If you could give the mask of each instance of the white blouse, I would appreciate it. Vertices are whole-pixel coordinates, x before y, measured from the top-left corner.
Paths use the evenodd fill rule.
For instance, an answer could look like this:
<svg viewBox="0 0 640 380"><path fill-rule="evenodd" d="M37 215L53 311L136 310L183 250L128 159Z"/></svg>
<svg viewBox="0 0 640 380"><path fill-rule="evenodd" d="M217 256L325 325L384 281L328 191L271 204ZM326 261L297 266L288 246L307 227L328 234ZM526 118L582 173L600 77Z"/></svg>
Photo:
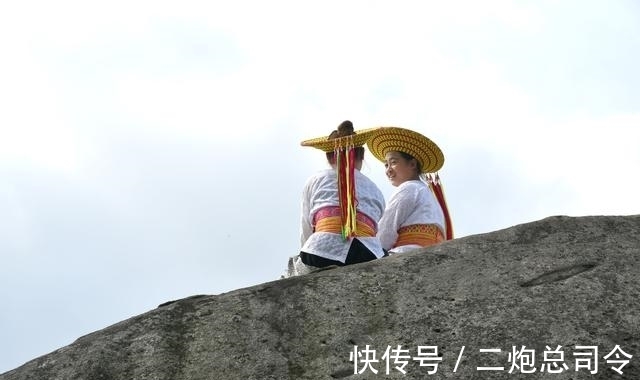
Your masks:
<svg viewBox="0 0 640 380"><path fill-rule="evenodd" d="M345 241L340 234L325 232L314 232L313 222L315 213L322 208L329 206L339 206L339 198L336 172L333 168L323 170L309 178L304 187L302 197L301 232L301 251L336 261L345 262L351 242L351 238ZM384 196L375 183L355 169L355 181L357 204L357 211L364 214L377 223L380 219L385 207ZM379 258L385 255L378 237L357 237L369 250Z"/></svg>
<svg viewBox="0 0 640 380"><path fill-rule="evenodd" d="M431 190L425 182L418 180L412 180L401 183L391 196L378 227L378 236L384 249L389 250L393 253L405 252L420 247L419 245L409 245L392 248L398 237L398 230L402 227L417 224L436 224L444 234L445 228L444 214L437 200Z"/></svg>

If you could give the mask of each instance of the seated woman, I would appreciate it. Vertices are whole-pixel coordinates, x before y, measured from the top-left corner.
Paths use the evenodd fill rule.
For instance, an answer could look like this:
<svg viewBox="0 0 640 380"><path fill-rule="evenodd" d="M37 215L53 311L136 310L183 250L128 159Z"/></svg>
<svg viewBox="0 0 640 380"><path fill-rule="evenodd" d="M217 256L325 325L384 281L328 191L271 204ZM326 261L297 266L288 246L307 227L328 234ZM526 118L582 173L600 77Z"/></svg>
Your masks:
<svg viewBox="0 0 640 380"><path fill-rule="evenodd" d="M385 164L386 174L393 186L397 187L388 202L378 226L378 236L384 249L391 254L404 252L418 248L433 245L452 238L451 225L443 196L436 198L439 191L439 184L422 180L420 176L435 172L441 168L444 162L444 157L439 147L428 138L416 132L407 129L395 127L386 127L377 130L367 142L368 147L374 156ZM435 180L429 176L429 181Z"/></svg>
<svg viewBox="0 0 640 380"><path fill-rule="evenodd" d="M301 145L314 147L325 152L330 167L310 177L304 187L302 199L301 228L301 247L299 255L290 259L286 277L308 273L312 270L333 265L341 266L369 261L385 255L379 240L376 236L379 220L382 215L385 205L383 194L374 182L360 172L364 156L364 143L374 130L354 131L351 121L344 121L329 136L303 141Z"/></svg>

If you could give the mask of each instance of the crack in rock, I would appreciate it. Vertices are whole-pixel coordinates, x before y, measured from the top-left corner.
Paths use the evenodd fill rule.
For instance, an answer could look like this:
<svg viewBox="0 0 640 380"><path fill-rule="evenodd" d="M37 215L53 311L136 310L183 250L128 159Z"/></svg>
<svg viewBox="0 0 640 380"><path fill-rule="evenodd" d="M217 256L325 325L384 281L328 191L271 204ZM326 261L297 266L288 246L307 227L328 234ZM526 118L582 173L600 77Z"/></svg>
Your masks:
<svg viewBox="0 0 640 380"><path fill-rule="evenodd" d="M585 263L561 268L543 274L530 280L520 284L521 287L531 287L540 285L552 282L561 281L574 276L581 273L595 268L598 264L594 263Z"/></svg>

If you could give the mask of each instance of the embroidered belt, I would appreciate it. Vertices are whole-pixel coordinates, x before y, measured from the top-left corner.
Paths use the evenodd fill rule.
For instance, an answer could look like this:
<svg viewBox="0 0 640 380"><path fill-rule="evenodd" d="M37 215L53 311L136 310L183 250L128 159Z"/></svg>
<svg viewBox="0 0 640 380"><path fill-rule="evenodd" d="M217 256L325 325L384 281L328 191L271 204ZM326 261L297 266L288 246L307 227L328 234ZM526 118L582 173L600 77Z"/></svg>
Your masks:
<svg viewBox="0 0 640 380"><path fill-rule="evenodd" d="M398 237L394 246L395 247L407 245L418 245L424 247L436 244L444 241L445 240L441 230L435 224L415 224L402 227L398 230Z"/></svg>
<svg viewBox="0 0 640 380"><path fill-rule="evenodd" d="M314 229L315 232L328 232L340 234L342 233L342 228L341 211L339 207L324 207L316 212L313 219ZM367 237L376 237L377 225L371 218L361 212L357 212L356 217L356 236Z"/></svg>

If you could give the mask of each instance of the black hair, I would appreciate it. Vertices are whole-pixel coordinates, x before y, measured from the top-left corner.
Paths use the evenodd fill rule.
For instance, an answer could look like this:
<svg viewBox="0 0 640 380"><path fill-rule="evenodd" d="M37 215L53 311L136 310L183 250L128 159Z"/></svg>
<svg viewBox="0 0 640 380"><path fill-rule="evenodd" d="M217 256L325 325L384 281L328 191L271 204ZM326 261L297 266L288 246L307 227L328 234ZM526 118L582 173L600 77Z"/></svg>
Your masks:
<svg viewBox="0 0 640 380"><path fill-rule="evenodd" d="M334 139L351 135L355 135L353 124L350 120L344 120L337 128L337 129L332 131L327 139ZM364 160L364 146L354 147L355 153L355 158L358 160ZM327 152L326 155L327 159L330 163L335 161L335 152Z"/></svg>
<svg viewBox="0 0 640 380"><path fill-rule="evenodd" d="M416 158L409 154L401 151L398 151L398 152L404 159L408 161L415 160L416 163L417 175L420 176L422 172L422 167L420 163Z"/></svg>
<svg viewBox="0 0 640 380"><path fill-rule="evenodd" d="M359 146L361 147L356 147L354 148L355 154L355 158L358 160L363 160L364 156L365 150L363 146ZM333 162L335 159L335 153L336 152L332 151L330 152L326 152L326 157L329 162Z"/></svg>

